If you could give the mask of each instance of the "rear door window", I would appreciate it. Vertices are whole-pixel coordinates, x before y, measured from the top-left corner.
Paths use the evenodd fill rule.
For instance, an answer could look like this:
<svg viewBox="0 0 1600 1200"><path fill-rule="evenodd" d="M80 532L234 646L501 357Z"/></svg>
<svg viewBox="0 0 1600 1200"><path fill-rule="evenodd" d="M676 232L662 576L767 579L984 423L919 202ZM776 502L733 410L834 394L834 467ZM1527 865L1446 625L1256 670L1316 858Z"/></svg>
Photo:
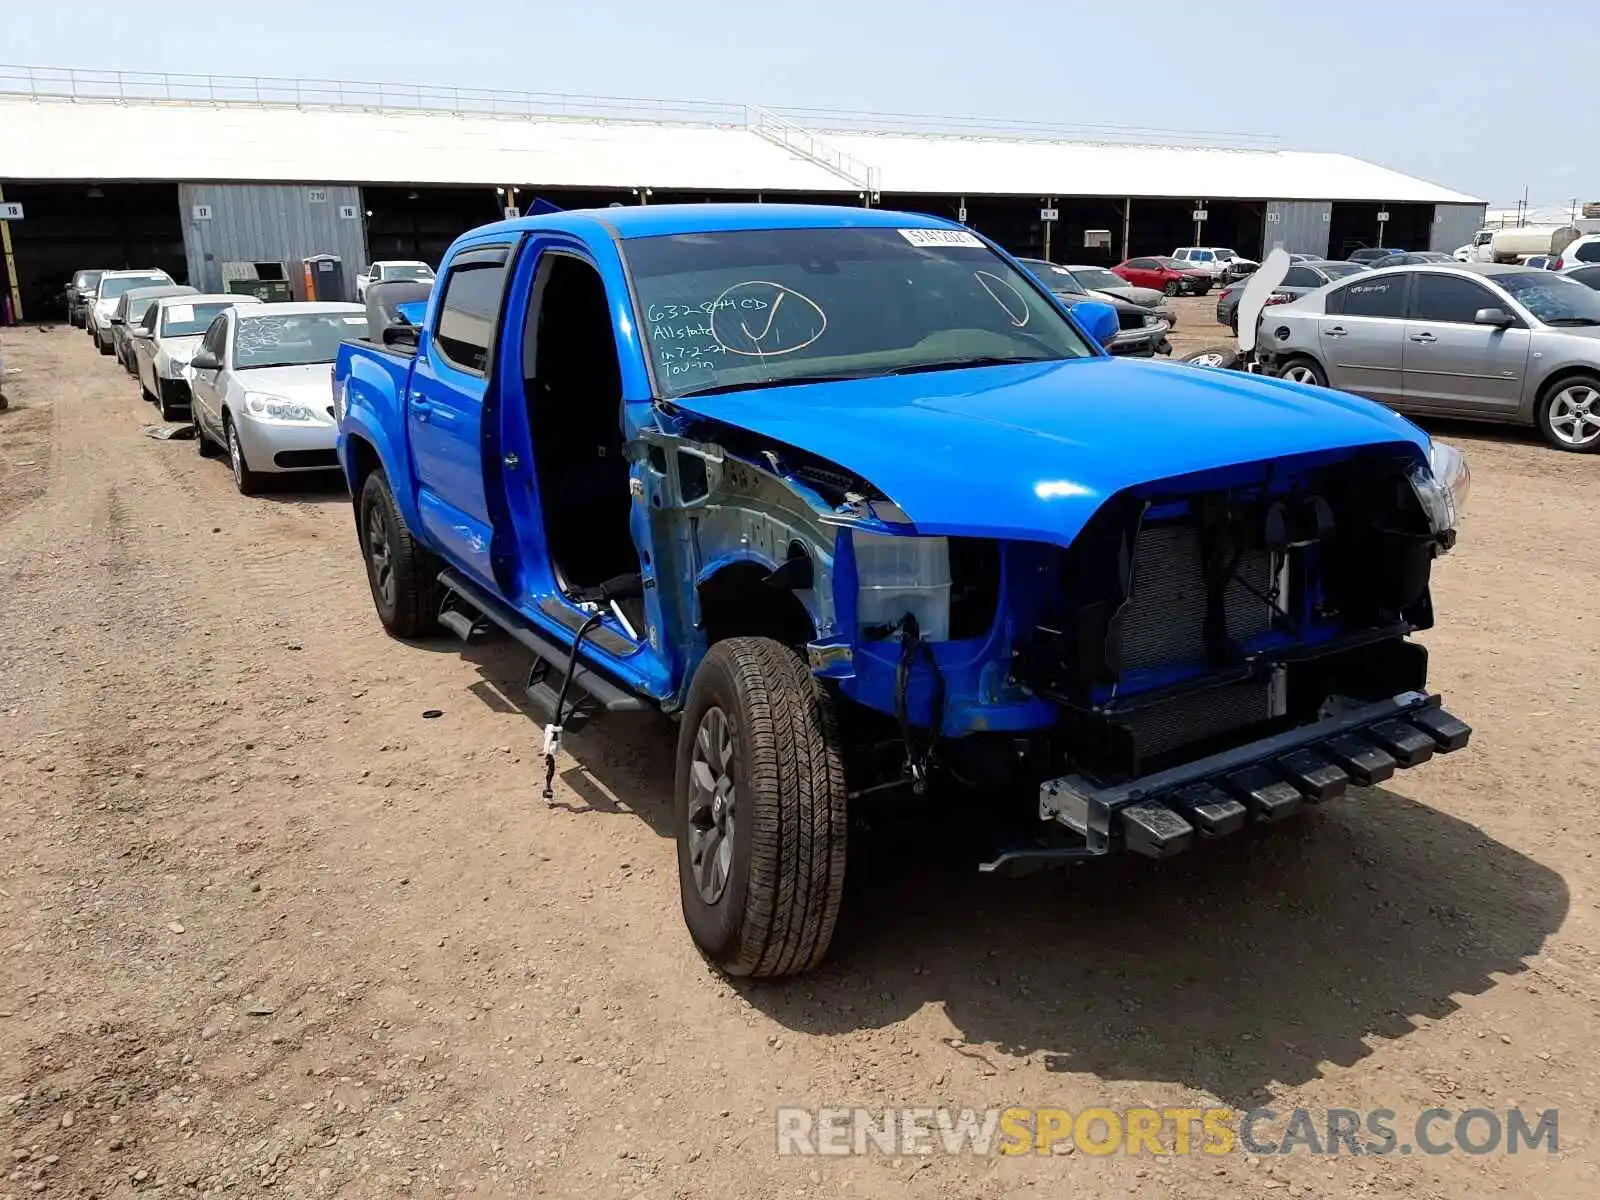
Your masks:
<svg viewBox="0 0 1600 1200"><path fill-rule="evenodd" d="M1363 277L1344 286L1331 293L1325 306L1327 312L1355 316L1399 319L1404 316L1408 275L1398 274L1377 278Z"/></svg>
<svg viewBox="0 0 1600 1200"><path fill-rule="evenodd" d="M434 338L441 353L455 366L479 375L487 373L490 349L505 286L509 248L501 246L462 251L453 261L445 281Z"/></svg>
<svg viewBox="0 0 1600 1200"><path fill-rule="evenodd" d="M1589 263L1595 263L1600 264L1600 241L1592 241L1578 246L1571 256L1578 261Z"/></svg>

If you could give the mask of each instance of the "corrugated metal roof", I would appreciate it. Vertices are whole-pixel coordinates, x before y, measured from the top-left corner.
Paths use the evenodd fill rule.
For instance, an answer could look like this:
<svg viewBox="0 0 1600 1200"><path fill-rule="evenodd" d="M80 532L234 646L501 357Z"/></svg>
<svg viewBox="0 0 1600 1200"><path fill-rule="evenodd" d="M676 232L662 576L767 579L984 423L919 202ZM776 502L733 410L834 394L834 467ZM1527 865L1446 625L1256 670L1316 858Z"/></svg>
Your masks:
<svg viewBox="0 0 1600 1200"><path fill-rule="evenodd" d="M1447 203L1477 203L1476 198L1345 155L1335 153L1083 143L1016 139L819 132L820 136L847 153L879 167L884 191L915 192L1164 197Z"/></svg>
<svg viewBox="0 0 1600 1200"><path fill-rule="evenodd" d="M443 113L398 109L380 111L264 105L0 98L0 172L7 179L311 182L518 185L735 191L854 191L842 175L746 126ZM839 133L817 135L823 143L872 168L881 191L898 193L1353 200L1438 203L1478 203L1470 197L1342 154L1081 143L1024 138Z"/></svg>

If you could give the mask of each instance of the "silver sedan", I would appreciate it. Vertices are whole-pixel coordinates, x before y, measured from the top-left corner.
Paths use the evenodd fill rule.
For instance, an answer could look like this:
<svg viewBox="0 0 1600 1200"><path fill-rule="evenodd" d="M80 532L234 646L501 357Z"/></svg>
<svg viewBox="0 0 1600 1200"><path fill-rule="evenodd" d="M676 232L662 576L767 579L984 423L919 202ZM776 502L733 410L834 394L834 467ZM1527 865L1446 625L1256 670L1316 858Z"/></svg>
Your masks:
<svg viewBox="0 0 1600 1200"><path fill-rule="evenodd" d="M1557 450L1600 452L1600 293L1558 273L1508 265L1434 263L1365 272L1287 304L1267 308L1259 325L1258 356L1285 379L1354 392L1404 412L1534 425Z"/></svg>
<svg viewBox="0 0 1600 1200"><path fill-rule="evenodd" d="M247 496L261 489L264 475L335 469L337 428L334 420L331 368L341 341L367 337L366 309L356 304L315 302L230 307L213 320L188 366L192 418L199 453L207 455L213 443L226 449L238 490Z"/></svg>

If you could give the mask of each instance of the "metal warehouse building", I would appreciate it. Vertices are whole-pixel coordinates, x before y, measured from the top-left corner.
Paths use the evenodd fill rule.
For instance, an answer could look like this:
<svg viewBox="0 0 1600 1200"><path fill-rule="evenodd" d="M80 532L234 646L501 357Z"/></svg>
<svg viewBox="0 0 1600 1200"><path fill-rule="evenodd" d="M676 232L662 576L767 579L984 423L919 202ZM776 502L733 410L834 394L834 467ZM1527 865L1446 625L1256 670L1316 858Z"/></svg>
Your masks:
<svg viewBox="0 0 1600 1200"><path fill-rule="evenodd" d="M964 221L1017 253L1073 262L1111 263L1200 241L1257 257L1272 245L1338 256L1370 244L1449 250L1469 240L1484 218L1483 201L1349 156L1284 150L1257 139L1242 147L1172 130L1093 130L1040 123L1016 125L748 106L300 80L85 72L0 66L0 190L23 214L9 225L24 314L46 317L73 269L155 265L202 288L219 287L225 262L285 262L294 274L302 257L340 255L351 295L356 271L374 257L435 261L459 232L540 200L562 207L736 199L864 204L924 211Z"/></svg>

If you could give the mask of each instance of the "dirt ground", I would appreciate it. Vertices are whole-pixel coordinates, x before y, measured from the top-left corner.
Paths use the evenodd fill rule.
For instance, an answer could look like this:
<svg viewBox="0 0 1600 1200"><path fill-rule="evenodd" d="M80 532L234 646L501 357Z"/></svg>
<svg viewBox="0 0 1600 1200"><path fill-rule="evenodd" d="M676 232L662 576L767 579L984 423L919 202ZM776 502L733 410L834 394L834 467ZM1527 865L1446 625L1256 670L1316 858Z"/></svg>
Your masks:
<svg viewBox="0 0 1600 1200"><path fill-rule="evenodd" d="M11 407L0 423L0 1196L446 1196L999 1198L1134 1195L1159 1198L1597 1196L1600 978L1596 844L1600 624L1590 616L1600 569L1600 460L1559 454L1518 433L1449 427L1475 471L1461 546L1435 572L1434 683L1477 730L1471 747L1273 831L1161 865L1137 861L1012 881L979 878L959 846L885 854L855 873L834 954L819 972L794 982L732 985L705 968L682 929L669 820L671 728L664 721L575 736L553 810L539 801L538 727L516 704L522 659L502 646L402 645L383 636L371 608L346 498L334 489L239 498L222 464L140 432L155 417L127 376L74 329L4 331ZM778 1157L774 1106L1161 1106L1275 1107L1560 1109L1559 1154L1426 1157ZM1202 301L1186 303L1180 338L1219 333Z"/></svg>

